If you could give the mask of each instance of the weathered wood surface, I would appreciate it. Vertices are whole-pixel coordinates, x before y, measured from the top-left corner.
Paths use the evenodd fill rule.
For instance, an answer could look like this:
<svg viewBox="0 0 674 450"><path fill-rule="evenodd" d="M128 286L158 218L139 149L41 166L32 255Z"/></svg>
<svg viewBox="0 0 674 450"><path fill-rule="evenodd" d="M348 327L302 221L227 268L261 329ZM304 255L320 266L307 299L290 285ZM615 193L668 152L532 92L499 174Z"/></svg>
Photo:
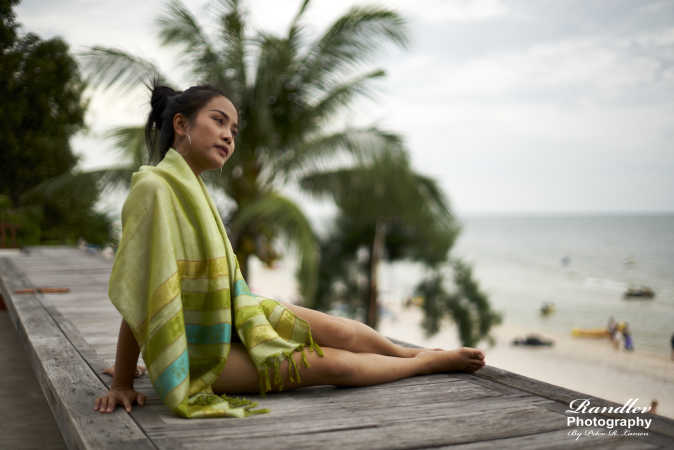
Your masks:
<svg viewBox="0 0 674 450"><path fill-rule="evenodd" d="M28 449L63 450L67 448L63 440L36 378L22 345L6 310L1 310L0 315L0 352L2 359L0 366L0 421L2 428L0 435L0 449Z"/></svg>
<svg viewBox="0 0 674 450"><path fill-rule="evenodd" d="M114 362L116 338L121 318L107 298L107 282L112 263L74 248L32 248L30 254L0 261L1 287L15 324L32 357L33 367L67 444L71 448L247 448L374 448L391 449L457 446L467 448L671 448L674 444L674 420L648 414L654 420L647 436L624 438L602 436L575 438L569 436L565 413L569 400L589 397L597 406L617 404L488 366L472 375L459 373L419 376L375 386L351 388L330 386L319 386L262 396L246 395L272 412L243 419L212 419L186 420L173 416L159 399L146 376L135 381L136 388L149 396L145 407L135 407L130 414L119 408L115 413L103 415L93 411L94 398L107 390L110 378L99 373ZM14 290L25 287L68 287L71 291L66 294L13 294Z"/></svg>

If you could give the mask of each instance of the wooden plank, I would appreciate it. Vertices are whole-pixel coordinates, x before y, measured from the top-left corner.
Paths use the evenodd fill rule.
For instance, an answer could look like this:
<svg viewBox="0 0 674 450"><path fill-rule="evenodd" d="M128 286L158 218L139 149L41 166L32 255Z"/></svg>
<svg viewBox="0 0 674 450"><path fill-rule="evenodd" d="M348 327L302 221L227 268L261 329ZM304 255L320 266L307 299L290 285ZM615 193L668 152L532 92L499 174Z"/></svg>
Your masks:
<svg viewBox="0 0 674 450"><path fill-rule="evenodd" d="M41 391L39 384L35 378L29 359L23 349L23 345L14 329L7 311L0 311L0 354L2 354L2 364L0 364L0 421L2 428L0 435L0 449L35 448L57 450L63 450L67 448L61 436L55 421Z"/></svg>
<svg viewBox="0 0 674 450"><path fill-rule="evenodd" d="M105 391L105 386L66 337L41 303L35 294L14 294L15 290L33 287L8 258L0 258L0 288L8 306L13 321L31 359L32 367L68 448L77 449L107 449L129 448L152 449L156 448L145 434L125 411L120 410L112 414L101 414L93 410L93 402L96 396Z"/></svg>
<svg viewBox="0 0 674 450"><path fill-rule="evenodd" d="M444 403L425 406L425 416L411 420L405 416L406 408L402 408L394 419L387 414L380 416L368 416L365 410L360 421L355 421L344 415L339 416L341 429L329 428L335 417L326 417L321 430L316 423L327 412L318 409L314 410L314 423L307 421L298 423L290 420L276 421L296 429L298 433L281 435L269 433L264 426L258 425L254 433L252 429L241 430L234 424L230 425L233 433L225 438L219 433L188 433L185 439L191 448L221 448L224 441L232 448L260 449L273 447L278 448L310 449L321 448L360 449L396 449L433 447L450 444L475 441L478 436L482 439L494 439L541 431L560 429L560 416L534 405L527 399L522 399L519 403L508 408L481 408L479 403L472 403L473 409L450 412L441 410L452 406Z"/></svg>

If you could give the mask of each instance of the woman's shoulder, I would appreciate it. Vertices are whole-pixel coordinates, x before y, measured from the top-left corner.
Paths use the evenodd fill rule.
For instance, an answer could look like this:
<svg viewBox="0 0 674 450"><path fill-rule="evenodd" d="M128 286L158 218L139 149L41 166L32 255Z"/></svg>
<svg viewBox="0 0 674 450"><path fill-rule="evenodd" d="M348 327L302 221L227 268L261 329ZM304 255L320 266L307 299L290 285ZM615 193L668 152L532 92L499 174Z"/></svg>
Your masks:
<svg viewBox="0 0 674 450"><path fill-rule="evenodd" d="M149 166L143 166L140 170L134 173L131 180L130 189L129 193L134 193L146 195L152 194L167 193L172 190L166 180Z"/></svg>
<svg viewBox="0 0 674 450"><path fill-rule="evenodd" d="M154 206L157 202L170 197L172 192L168 183L158 174L151 170L141 170L134 173L132 177L129 193L124 204L124 209L139 207L139 208L148 209Z"/></svg>

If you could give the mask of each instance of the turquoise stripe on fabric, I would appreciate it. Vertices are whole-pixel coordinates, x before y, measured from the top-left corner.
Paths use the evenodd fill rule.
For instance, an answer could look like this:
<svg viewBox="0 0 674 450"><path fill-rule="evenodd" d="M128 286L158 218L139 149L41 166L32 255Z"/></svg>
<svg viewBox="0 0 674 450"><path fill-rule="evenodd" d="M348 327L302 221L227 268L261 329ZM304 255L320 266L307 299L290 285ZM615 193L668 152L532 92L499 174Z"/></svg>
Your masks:
<svg viewBox="0 0 674 450"><path fill-rule="evenodd" d="M239 295L246 294L250 296L251 292L247 284L244 280L237 280L234 285L234 295L235 297Z"/></svg>
<svg viewBox="0 0 674 450"><path fill-rule="evenodd" d="M166 396L176 387L182 383L186 378L189 372L189 362L187 350L185 350L178 358L165 369L157 379L157 386L156 386L163 401Z"/></svg>
<svg viewBox="0 0 674 450"><path fill-rule="evenodd" d="M188 344L207 344L230 343L231 339L231 324L227 323L223 323L210 326L205 326L194 324L185 324L185 330Z"/></svg>

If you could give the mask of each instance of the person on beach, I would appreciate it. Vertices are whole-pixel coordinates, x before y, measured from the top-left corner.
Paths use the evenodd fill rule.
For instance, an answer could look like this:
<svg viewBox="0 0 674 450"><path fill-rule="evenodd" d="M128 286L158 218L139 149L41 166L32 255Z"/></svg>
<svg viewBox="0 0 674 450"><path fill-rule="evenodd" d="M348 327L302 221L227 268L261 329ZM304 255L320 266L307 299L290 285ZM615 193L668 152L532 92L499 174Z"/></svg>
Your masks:
<svg viewBox="0 0 674 450"><path fill-rule="evenodd" d="M220 169L235 151L239 122L238 110L222 91L208 85L193 86L184 91L175 91L154 80L151 88L151 108L145 130L146 143L153 165L145 165L133 174L130 190L122 210L122 234L110 277L109 298L122 315L114 367L105 371L113 376L109 391L95 400L93 409L108 414L121 404L130 412L133 403L144 405L145 395L134 390L134 376L142 375L137 359L141 351L151 380L163 403L181 417L244 417L270 411L250 409L258 403L226 394L259 393L264 396L275 384L278 391L316 385L369 386L418 375L459 371L471 373L485 366L485 355L480 349L464 347L452 350L402 347L361 322L253 294L246 283L219 214L203 182L202 172Z"/></svg>
<svg viewBox="0 0 674 450"><path fill-rule="evenodd" d="M633 341L632 337L631 332L627 323L625 323L623 328L622 331L623 336L624 348L627 351L633 351L634 349Z"/></svg>

